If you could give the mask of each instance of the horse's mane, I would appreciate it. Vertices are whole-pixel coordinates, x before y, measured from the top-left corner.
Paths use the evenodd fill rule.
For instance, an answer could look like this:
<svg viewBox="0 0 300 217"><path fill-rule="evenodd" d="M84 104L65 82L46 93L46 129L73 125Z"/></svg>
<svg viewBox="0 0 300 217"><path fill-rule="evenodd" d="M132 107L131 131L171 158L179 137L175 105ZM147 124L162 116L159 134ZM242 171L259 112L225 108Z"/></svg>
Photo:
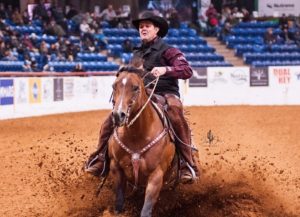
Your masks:
<svg viewBox="0 0 300 217"><path fill-rule="evenodd" d="M118 70L117 77L123 72L132 73L136 74L141 77L143 77L146 73L143 68L143 66L144 60L138 57L134 57L128 65L122 67Z"/></svg>

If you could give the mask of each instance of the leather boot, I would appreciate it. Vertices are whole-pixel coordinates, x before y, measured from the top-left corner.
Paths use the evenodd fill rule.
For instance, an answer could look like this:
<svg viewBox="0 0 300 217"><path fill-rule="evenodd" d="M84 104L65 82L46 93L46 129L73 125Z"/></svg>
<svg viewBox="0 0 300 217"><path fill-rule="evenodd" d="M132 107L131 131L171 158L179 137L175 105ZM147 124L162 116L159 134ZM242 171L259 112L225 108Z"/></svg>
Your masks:
<svg viewBox="0 0 300 217"><path fill-rule="evenodd" d="M108 141L113 132L114 126L113 122L112 117L113 116L109 115L102 125L99 136L98 146L96 151L91 154L88 159L85 166L85 171L92 174L92 175L99 176L106 176L108 172L109 166L107 165L108 163L107 155Z"/></svg>
<svg viewBox="0 0 300 217"><path fill-rule="evenodd" d="M194 158L194 153L192 149L191 138L191 131L185 118L183 112L183 107L181 102L179 98L172 94L166 94L165 97L167 101L168 106L167 113L172 125L176 135L175 138L176 147L182 156L184 162L181 164L180 171L180 178L183 183L192 183L196 177L197 179L199 175L199 169L198 171L197 163Z"/></svg>

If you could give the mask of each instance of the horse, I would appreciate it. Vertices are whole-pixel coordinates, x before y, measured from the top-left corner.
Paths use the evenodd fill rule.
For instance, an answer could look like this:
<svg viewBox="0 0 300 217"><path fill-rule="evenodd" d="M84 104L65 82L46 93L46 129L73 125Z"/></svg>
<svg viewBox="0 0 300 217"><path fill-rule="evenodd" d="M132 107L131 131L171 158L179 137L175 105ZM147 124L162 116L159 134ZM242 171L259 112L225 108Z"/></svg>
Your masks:
<svg viewBox="0 0 300 217"><path fill-rule="evenodd" d="M110 172L113 178L116 198L115 203L115 212L120 214L123 210L127 182L133 184L134 188L141 187L145 187L144 201L140 216L143 217L148 217L152 216L153 208L157 201L168 173L168 168L172 167L172 162L175 156L175 146L169 133L167 125L163 121L156 104L151 102L150 99L152 93L148 97L142 78L143 70L133 67L127 66L119 71L116 79L113 85L113 92L112 96L113 106L112 114L115 127L113 135L108 142L108 155L110 162Z"/></svg>

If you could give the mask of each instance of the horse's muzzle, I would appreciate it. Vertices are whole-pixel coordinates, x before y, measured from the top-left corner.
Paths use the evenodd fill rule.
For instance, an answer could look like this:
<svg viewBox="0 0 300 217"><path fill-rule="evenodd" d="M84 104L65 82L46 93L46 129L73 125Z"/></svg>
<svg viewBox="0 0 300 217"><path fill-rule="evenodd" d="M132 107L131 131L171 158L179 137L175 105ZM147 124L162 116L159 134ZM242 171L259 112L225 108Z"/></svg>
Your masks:
<svg viewBox="0 0 300 217"><path fill-rule="evenodd" d="M126 113L121 111L113 111L112 114L114 121L114 122L117 126L121 126L125 125L126 115Z"/></svg>

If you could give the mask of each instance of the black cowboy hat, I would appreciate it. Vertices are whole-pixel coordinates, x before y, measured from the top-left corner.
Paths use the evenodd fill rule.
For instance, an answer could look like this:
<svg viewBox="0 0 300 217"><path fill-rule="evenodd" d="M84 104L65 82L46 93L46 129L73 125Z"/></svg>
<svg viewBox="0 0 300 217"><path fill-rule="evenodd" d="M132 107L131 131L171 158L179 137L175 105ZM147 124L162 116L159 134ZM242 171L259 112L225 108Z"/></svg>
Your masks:
<svg viewBox="0 0 300 217"><path fill-rule="evenodd" d="M168 33L168 29L169 27L167 21L163 18L154 14L154 13L150 11L146 11L140 15L139 19L136 19L132 21L132 23L137 30L139 30L139 23L142 21L146 21L144 20L150 21L156 26L159 28L158 36L163 37Z"/></svg>

